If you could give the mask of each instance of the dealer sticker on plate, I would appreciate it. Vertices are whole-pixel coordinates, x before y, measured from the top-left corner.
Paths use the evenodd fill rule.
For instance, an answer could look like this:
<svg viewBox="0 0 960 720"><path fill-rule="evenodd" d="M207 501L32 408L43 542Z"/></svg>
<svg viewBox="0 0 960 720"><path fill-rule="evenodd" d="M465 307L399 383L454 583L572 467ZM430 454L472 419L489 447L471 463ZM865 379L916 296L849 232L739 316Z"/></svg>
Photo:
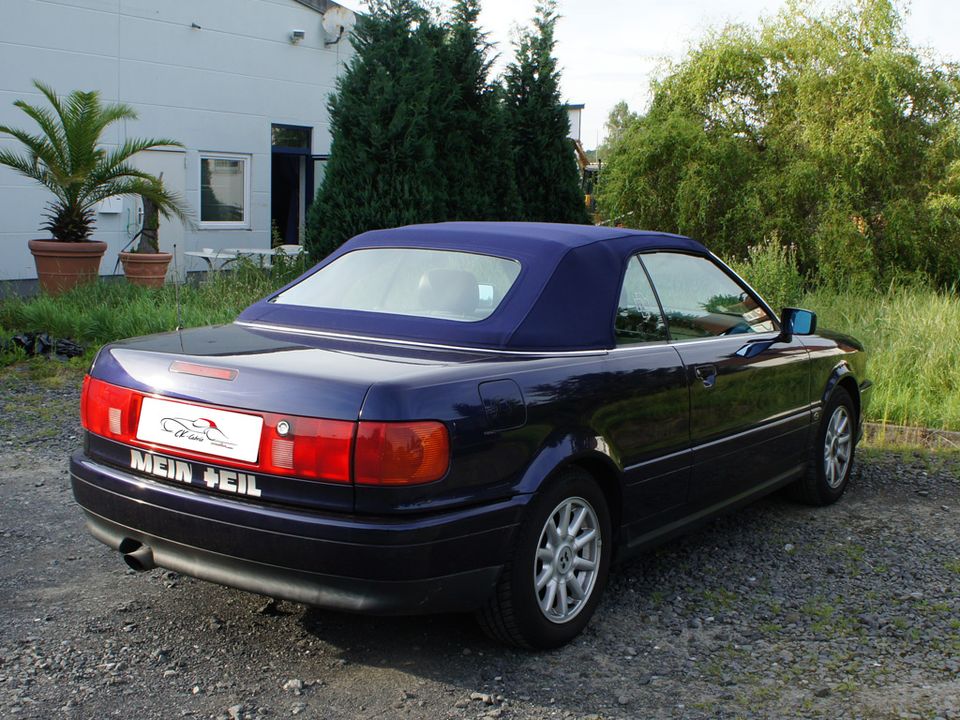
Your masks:
<svg viewBox="0 0 960 720"><path fill-rule="evenodd" d="M262 417L152 398L144 398L141 409L137 431L137 439L144 441L252 463L257 462L263 421Z"/></svg>

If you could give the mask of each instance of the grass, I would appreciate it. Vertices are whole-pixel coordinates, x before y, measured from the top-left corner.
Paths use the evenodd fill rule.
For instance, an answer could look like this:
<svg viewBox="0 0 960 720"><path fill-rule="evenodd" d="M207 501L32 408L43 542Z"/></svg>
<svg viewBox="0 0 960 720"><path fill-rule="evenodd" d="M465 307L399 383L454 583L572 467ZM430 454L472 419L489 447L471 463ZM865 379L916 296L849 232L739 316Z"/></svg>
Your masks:
<svg viewBox="0 0 960 720"><path fill-rule="evenodd" d="M81 287L57 297L42 295L27 299L11 298L0 301L0 338L5 339L16 332L46 332L57 338L70 338L87 346L90 355L101 345L117 339L173 330L178 326L177 293L180 301L180 322L184 328L231 322L244 308L280 287L302 271L302 260L288 260L266 271L250 263L241 263L234 271L214 273L205 282L184 284L178 288L170 284L158 289L141 288L122 281L102 281ZM0 353L0 365L8 365L25 358L19 349Z"/></svg>
<svg viewBox="0 0 960 720"><path fill-rule="evenodd" d="M807 294L801 304L817 312L820 327L849 333L864 343L870 356L868 374L875 387L866 419L881 423L960 431L960 297L953 293L924 288L893 287L885 293L863 294L822 290ZM69 337L88 346L92 352L101 344L117 339L175 329L177 322L175 289L171 284L159 290L142 289L121 281L96 283L56 298L41 296L27 300L9 299L0 301L0 339L20 331L47 332L56 337ZM292 259L266 272L251 264L241 264L234 272L213 274L208 281L179 287L183 327L231 322L242 309L295 277L304 268ZM8 365L24 359L20 352L0 352L0 365Z"/></svg>
<svg viewBox="0 0 960 720"><path fill-rule="evenodd" d="M809 293L804 300L804 306L818 312L818 326L851 334L864 344L870 356L868 374L875 386L866 419L876 422L960 431L960 296L954 293L923 288L893 287L886 292L873 295L824 291Z"/></svg>

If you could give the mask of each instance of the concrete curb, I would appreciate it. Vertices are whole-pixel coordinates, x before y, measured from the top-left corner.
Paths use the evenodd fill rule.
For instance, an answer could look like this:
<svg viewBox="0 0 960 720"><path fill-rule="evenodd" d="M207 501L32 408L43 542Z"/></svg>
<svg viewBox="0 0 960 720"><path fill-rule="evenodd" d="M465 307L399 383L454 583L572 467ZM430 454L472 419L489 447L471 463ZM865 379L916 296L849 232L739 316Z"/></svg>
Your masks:
<svg viewBox="0 0 960 720"><path fill-rule="evenodd" d="M865 443L870 446L885 446L889 445L908 446L913 446L931 449L960 449L960 432L927 428L866 422L865 427Z"/></svg>

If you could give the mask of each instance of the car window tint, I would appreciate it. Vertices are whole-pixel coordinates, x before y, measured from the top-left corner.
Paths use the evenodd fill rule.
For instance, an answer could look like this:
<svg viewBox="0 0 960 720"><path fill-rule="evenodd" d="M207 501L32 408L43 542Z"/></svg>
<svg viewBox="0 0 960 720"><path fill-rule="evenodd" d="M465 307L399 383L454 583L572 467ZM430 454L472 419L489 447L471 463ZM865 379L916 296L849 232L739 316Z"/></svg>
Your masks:
<svg viewBox="0 0 960 720"><path fill-rule="evenodd" d="M317 272L277 296L273 301L282 304L439 318L465 322L481 320L493 312L514 283L520 271L520 263L514 260L473 253L412 248L368 248L344 254Z"/></svg>
<svg viewBox="0 0 960 720"><path fill-rule="evenodd" d="M659 252L642 254L642 261L649 273L667 318L671 339L681 341L744 333L768 332L775 329L772 320L743 287L709 259L680 253Z"/></svg>
<svg viewBox="0 0 960 720"><path fill-rule="evenodd" d="M668 339L666 327L656 299L646 274L638 258L634 256L629 261L621 290L617 315L615 322L615 337L618 345L656 341L664 341Z"/></svg>

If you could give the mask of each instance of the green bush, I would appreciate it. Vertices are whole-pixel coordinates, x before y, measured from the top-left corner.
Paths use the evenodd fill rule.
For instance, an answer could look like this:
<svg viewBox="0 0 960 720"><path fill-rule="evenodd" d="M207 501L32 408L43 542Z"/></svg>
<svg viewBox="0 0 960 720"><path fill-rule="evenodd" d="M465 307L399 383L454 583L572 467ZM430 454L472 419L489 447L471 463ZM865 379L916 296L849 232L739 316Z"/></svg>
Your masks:
<svg viewBox="0 0 960 720"><path fill-rule="evenodd" d="M907 287L892 284L886 291L863 293L822 288L808 294L801 303L818 313L818 327L849 333L865 344L869 357L867 377L874 382L873 397L866 416L870 421L954 430L960 430L960 351L960 297L953 291L943 291L921 286Z"/></svg>
<svg viewBox="0 0 960 720"><path fill-rule="evenodd" d="M767 300L774 310L779 313L782 308L797 305L804 296L804 280L798 267L795 247L782 245L776 236L772 236L759 244L749 247L746 258L730 261L730 266Z"/></svg>

